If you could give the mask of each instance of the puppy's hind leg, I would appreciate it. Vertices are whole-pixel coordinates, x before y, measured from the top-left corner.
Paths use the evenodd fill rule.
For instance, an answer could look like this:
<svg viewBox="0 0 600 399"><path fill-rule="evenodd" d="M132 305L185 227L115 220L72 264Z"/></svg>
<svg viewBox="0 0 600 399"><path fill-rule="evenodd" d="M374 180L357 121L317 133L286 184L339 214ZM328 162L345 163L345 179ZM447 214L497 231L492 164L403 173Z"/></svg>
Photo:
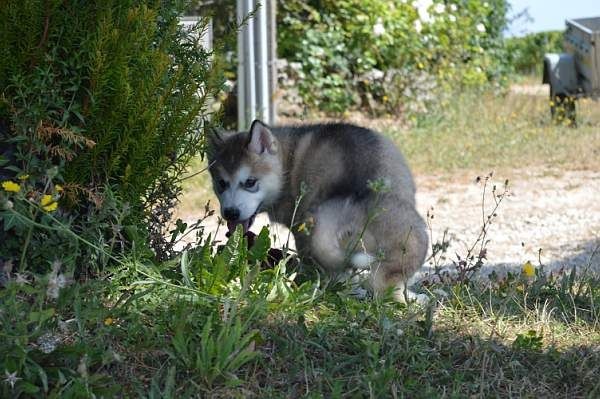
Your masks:
<svg viewBox="0 0 600 399"><path fill-rule="evenodd" d="M344 234L340 230L340 226L337 220L332 217L330 213L321 211L314 213L314 226L310 234L309 243L310 241L310 256L316 260L319 265L330 272L337 272L342 270L344 265L345 255L343 249L340 245L340 236Z"/></svg>
<svg viewBox="0 0 600 399"><path fill-rule="evenodd" d="M424 223L420 218L407 219L406 216L411 213L405 208L405 219L394 223L385 223L385 227L375 226L380 235L384 234L385 238L378 241L385 243L382 256L371 267L371 284L376 294L385 294L389 289L393 290L393 296L396 301L404 303L415 300L421 302L428 297L424 295L418 295L407 289L407 282L423 264L427 250L428 238Z"/></svg>
<svg viewBox="0 0 600 399"><path fill-rule="evenodd" d="M366 249L364 243L369 240L370 233L365 233L365 237L359 237L362 229L362 222L365 213L350 200L330 200L321 205L314 214L315 224L310 237L311 254L322 266L331 271L339 271L349 266L360 270L368 269L375 259Z"/></svg>
<svg viewBox="0 0 600 399"><path fill-rule="evenodd" d="M391 289L393 299L398 302L403 303L416 302L420 304L426 303L428 299L427 295L415 293L407 287L408 278L400 273L386 271L387 268L391 268L394 266L388 265L384 262L379 262L372 266L370 282L375 295L382 295L387 294Z"/></svg>

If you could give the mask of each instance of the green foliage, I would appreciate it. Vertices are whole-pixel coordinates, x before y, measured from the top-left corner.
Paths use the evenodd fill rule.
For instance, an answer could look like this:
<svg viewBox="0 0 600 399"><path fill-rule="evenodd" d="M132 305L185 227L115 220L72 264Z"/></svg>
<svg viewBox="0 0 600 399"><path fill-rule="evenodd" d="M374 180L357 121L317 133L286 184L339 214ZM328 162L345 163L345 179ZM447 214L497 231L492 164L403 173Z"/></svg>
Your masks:
<svg viewBox="0 0 600 399"><path fill-rule="evenodd" d="M64 188L53 181L61 177L50 172L36 184L34 178L19 179L19 192L0 192L0 237L2 237L0 263L22 274L28 272L45 273L49 272L54 261L64 264L67 273L70 277L84 273L96 273L109 262L113 252L117 251L119 243L123 241L122 235L125 229L131 232L135 232L137 227L125 224L128 213L110 190L99 192L103 198L102 206L93 212L89 212L78 219L72 214L56 210L65 199ZM78 267L81 261L89 262L85 268ZM77 229L79 235L74 233L72 229Z"/></svg>
<svg viewBox="0 0 600 399"><path fill-rule="evenodd" d="M258 334L257 330L248 331L248 324L243 325L239 317L231 318L222 323L215 324L209 315L208 320L202 320L201 325L187 325L180 323L176 326L172 342L174 350L172 356L190 373L197 373L200 379L209 389L218 378L225 379L227 385L233 386L240 383L233 373L246 363L254 359L258 354L254 349Z"/></svg>
<svg viewBox="0 0 600 399"><path fill-rule="evenodd" d="M74 159L65 166L65 180L70 183L96 187L108 182L119 188L119 193L136 208L161 177L176 177L187 159L199 152L202 136L202 116L206 114L206 100L220 88L218 77L209 65L210 55L200 47L193 35L178 26L178 7L162 5L158 2L83 2L79 4L49 3L30 1L3 8L3 26L0 36L10 38L3 47L0 88L10 108L15 135L32 133L40 123L84 135L91 148L73 151ZM44 33L16 37L25 19ZM203 32L204 20L193 32Z"/></svg>
<svg viewBox="0 0 600 399"><path fill-rule="evenodd" d="M90 397L113 396L123 388L107 374L107 368L118 368L123 359L115 339L124 328L123 339L140 344L151 342L167 349L176 367L181 368L180 378L185 376L208 388L217 381L235 385L233 379L238 369L258 356L254 348L261 335L249 323L256 312L255 307L239 305L248 298L265 298L278 277L270 271L257 276L256 265L265 260L270 243L267 229L249 250L240 229L215 257L209 250L215 246L210 241L193 253L184 253L177 262L168 262L158 267L142 260L114 261L122 267L113 271L114 286L104 281L74 282L68 271L60 261L53 262L51 273L35 273L13 269L11 264L0 262L0 301L3 305L0 311L0 368L3 372L0 397ZM154 315L157 323L151 334L147 334L143 319L137 319L141 310L144 318ZM85 240L65 227L62 232L67 236L74 235L80 242ZM219 303L228 302L225 315L219 316ZM11 374L15 377L14 383L9 383ZM161 333L166 328L168 337ZM252 301L259 306L261 301ZM109 308L108 301L115 305ZM107 339L113 333L113 339Z"/></svg>
<svg viewBox="0 0 600 399"><path fill-rule="evenodd" d="M560 53L563 49L563 31L549 31L545 32L534 33L521 37L510 38L506 40L506 49L512 66L517 73L524 74L534 74L541 76L543 64L543 56L547 53Z"/></svg>
<svg viewBox="0 0 600 399"><path fill-rule="evenodd" d="M524 334L518 334L514 342L513 343L513 347L517 349L526 350L541 350L543 343L543 335L538 335L535 330L530 330Z"/></svg>
<svg viewBox="0 0 600 399"><path fill-rule="evenodd" d="M30 204L50 194L58 204L57 221L86 236L91 228L97 245L115 250L127 248L135 239L144 248L148 240L160 259L170 256L172 247L165 243L165 232L180 190L180 178L191 159L203 152L205 129L212 127L210 101L222 88L220 59L201 47L199 37L206 28L207 18L193 28L185 29L178 23L186 2L136 1L88 1L72 2L28 0L21 2L8 2L0 8L0 122L0 142L5 153L0 154L0 180L16 183L19 177L28 176L21 195L15 196L5 190L0 193L0 206L10 200L12 213L1 213L0 228L11 239L0 240L0 252L5 259L27 258L29 267L39 267L35 257L31 258L27 251L63 240ZM20 213L32 223L42 222L46 229L24 227L14 223L14 212ZM72 255L71 264L80 254L69 249L64 252ZM59 195L52 191L57 183L65 190ZM94 265L95 259L85 258L83 264ZM117 209L118 219L108 212Z"/></svg>
<svg viewBox="0 0 600 399"><path fill-rule="evenodd" d="M110 270L111 279L80 282L67 278L61 264L53 265L51 274L21 274L1 266L0 357L0 397L109 397L113 396L184 397L300 397L309 385L313 396L433 396L451 391L457 397L515 392L546 395L559 389L581 396L592 396L597 391L599 353L593 349L598 337L600 282L597 277L546 272L541 266L533 278L512 274L502 278L494 276L487 285L471 282L454 285L436 284L428 288L446 292L425 309L415 305L405 306L383 299L357 300L348 284L330 284L312 277L301 283L301 270L286 270L286 260L268 270L259 267L270 244L267 231L262 232L249 249L240 229L215 254L210 238L202 247L183 253L178 259L156 264L133 252Z"/></svg>
<svg viewBox="0 0 600 399"><path fill-rule="evenodd" d="M102 321L106 314L98 294L99 284L78 285L70 283L60 291L60 296L51 295L52 280L63 276L59 273L47 279L44 275L29 276L23 275L8 282L0 291L2 310L0 314L0 368L2 372L0 391L1 397L58 397L65 398L114 396L121 388L103 369L118 362L118 357L106 342L87 335L92 331L102 331ZM14 377L11 384L10 374Z"/></svg>
<svg viewBox="0 0 600 399"><path fill-rule="evenodd" d="M395 112L400 109L406 111L424 109L428 103L435 102L434 92L445 92L469 86L478 87L490 82L503 84L507 69L505 61L501 34L506 24L507 3L503 0L485 2L476 0L444 2L413 2L372 0L366 1L347 0L343 1L286 1L280 3L278 33L279 54L288 60L301 63L303 75L299 79L300 92L307 103L324 111L339 112L358 106Z"/></svg>

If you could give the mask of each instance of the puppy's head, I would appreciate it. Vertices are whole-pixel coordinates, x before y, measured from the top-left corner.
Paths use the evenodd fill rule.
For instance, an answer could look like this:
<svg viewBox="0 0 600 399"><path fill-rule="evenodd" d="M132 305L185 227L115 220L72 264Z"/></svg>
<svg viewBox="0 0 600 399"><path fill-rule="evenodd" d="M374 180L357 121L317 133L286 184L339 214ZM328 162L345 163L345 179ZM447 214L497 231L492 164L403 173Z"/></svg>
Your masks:
<svg viewBox="0 0 600 399"><path fill-rule="evenodd" d="M227 222L229 231L233 230L240 223L247 232L257 213L277 200L281 189L282 181L282 165L278 141L266 125L256 119L248 132L237 133L221 137L216 135L211 136L208 157L214 190L220 202L222 216Z"/></svg>

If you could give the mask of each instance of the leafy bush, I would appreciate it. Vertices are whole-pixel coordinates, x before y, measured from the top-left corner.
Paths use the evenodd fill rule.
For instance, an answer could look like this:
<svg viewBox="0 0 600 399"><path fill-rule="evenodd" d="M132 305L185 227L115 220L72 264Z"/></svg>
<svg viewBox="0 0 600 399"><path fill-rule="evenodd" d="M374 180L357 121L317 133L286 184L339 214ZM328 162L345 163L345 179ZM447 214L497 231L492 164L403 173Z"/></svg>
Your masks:
<svg viewBox="0 0 600 399"><path fill-rule="evenodd" d="M545 53L560 53L563 49L563 31L548 31L546 32L533 33L522 37L509 38L506 42L507 52L512 66L517 73L524 74L536 74L541 75L543 63L543 57Z"/></svg>
<svg viewBox="0 0 600 399"><path fill-rule="evenodd" d="M506 24L507 1L503 0L485 2L477 0L442 2L425 0L413 1L353 0L335 1L292 1L280 2L278 31L280 56L303 65L303 75L299 80L301 93L308 104L329 112L342 112L353 106L360 106L372 109L419 111L435 98L432 94L436 88L441 92L468 86L480 86L489 82L503 83L508 68L505 63L501 33Z"/></svg>
<svg viewBox="0 0 600 399"><path fill-rule="evenodd" d="M186 5L182 2L139 1L91 1L73 2L29 0L21 2L11 2L0 8L0 120L0 142L4 151L0 156L0 181L9 185L21 185L20 190L0 189L0 236L0 255L5 259L20 258L20 271L29 268L46 269L53 258L43 252L52 252L51 243L69 242L62 253L72 254L71 265L78 257L76 243L60 238L52 224L59 222L84 237L92 232L97 246L115 250L153 231L152 241L160 258L169 254L162 241L178 191L178 180L191 158L202 152L204 132L209 126L209 100L222 88L219 60L200 46L199 35L205 28L206 20L191 30L180 27L178 18ZM44 200L53 208L43 211Z"/></svg>

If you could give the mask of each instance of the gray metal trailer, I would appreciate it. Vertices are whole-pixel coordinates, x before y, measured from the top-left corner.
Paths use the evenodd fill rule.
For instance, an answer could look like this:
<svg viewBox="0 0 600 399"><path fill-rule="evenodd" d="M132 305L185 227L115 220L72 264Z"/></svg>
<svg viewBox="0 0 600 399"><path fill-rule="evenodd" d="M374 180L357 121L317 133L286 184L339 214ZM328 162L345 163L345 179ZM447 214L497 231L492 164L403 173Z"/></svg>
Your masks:
<svg viewBox="0 0 600 399"><path fill-rule="evenodd" d="M576 117L576 99L583 97L600 98L600 17L566 20L566 28L564 36L564 47L565 53L558 54L554 53L545 54L544 61L543 83L548 83L550 87L550 107L552 115L555 120L564 120L575 125Z"/></svg>

